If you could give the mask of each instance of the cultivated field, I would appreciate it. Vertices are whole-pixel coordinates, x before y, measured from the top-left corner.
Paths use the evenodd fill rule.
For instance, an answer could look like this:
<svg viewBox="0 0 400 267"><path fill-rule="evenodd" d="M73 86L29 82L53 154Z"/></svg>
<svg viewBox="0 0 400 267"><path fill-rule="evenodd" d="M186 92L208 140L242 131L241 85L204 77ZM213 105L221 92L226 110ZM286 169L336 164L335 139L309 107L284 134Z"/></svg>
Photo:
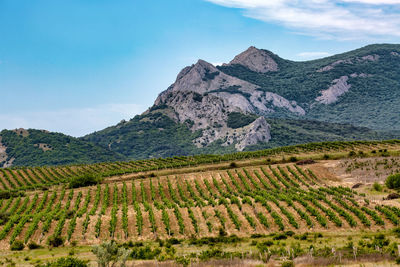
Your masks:
<svg viewBox="0 0 400 267"><path fill-rule="evenodd" d="M40 256L27 251L17 253L30 253L22 264L33 264L35 259L46 259L48 242L57 238L63 240L64 250L59 252L58 256L66 256L65 248L80 251L81 257L93 260L93 256L89 256L90 246L112 239L129 247L148 245L152 249L162 246L162 241L177 240L174 253L163 249L154 259L164 260L189 259L200 264L203 252L213 248L221 251L204 259L228 259L233 263L234 259L249 260L248 265L256 265L261 263L278 264L284 260L296 258L298 263L307 264L326 258L335 257L333 261L319 262L329 264L349 258L345 251L335 254L343 246L347 245L353 260L372 253L362 253L362 248L371 242L370 249L380 255L374 258L390 263L397 254L397 234L391 230L400 225L400 203L396 200L383 200L392 191L385 189L379 192L372 189L372 182L382 182L387 175L399 171L400 161L399 157L400 143L395 141L386 142L352 142L319 144L314 147L300 146L277 150L239 153L233 155L171 158L126 163L122 162L90 165L9 169L1 169L0 183L3 189L0 205L0 248L7 259L21 257L9 251L11 245L17 240L26 244L35 243L44 247ZM68 187L68 179L85 174L98 174L105 177L100 184L72 189ZM384 233L385 245L375 242L376 233ZM300 159L314 158L316 162L311 161L294 163ZM323 248L327 255L321 255Z"/></svg>

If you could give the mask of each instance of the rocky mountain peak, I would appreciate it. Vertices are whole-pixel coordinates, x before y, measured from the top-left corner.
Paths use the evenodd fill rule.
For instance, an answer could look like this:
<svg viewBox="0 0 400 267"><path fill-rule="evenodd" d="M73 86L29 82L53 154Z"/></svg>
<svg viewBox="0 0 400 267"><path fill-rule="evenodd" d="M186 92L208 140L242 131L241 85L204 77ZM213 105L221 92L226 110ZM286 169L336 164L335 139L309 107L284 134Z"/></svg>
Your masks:
<svg viewBox="0 0 400 267"><path fill-rule="evenodd" d="M259 49L253 46L251 46L245 51L236 56L229 64L223 64L226 66L233 65L237 64L242 65L253 71L257 72L264 73L272 71L278 71L278 64L274 60L269 54L268 51Z"/></svg>
<svg viewBox="0 0 400 267"><path fill-rule="evenodd" d="M167 98L173 93L195 92L202 95L206 93L233 87L240 88L244 91L254 91L258 86L228 75L220 71L213 65L203 60L198 60L196 64L186 67L179 73L175 82L165 91L161 93L155 102L155 106L167 102Z"/></svg>

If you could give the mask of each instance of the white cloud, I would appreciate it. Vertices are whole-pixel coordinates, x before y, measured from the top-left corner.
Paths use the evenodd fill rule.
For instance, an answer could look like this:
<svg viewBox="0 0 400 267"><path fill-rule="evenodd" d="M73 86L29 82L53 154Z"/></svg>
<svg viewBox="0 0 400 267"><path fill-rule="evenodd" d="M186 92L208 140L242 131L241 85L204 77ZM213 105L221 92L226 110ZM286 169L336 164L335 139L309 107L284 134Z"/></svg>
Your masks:
<svg viewBox="0 0 400 267"><path fill-rule="evenodd" d="M124 119L129 119L142 112L145 110L145 106L134 104L107 104L98 106L92 107L37 111L26 111L18 113L6 114L0 114L0 129L30 128L50 130L50 131L59 132L78 137L104 128L115 124Z"/></svg>
<svg viewBox="0 0 400 267"><path fill-rule="evenodd" d="M264 21L277 23L301 33L324 38L354 39L369 37L395 36L400 38L400 0L383 0L381 1L369 0L266 0L205 0L220 5L235 8L239 8L244 10L244 15L253 18Z"/></svg>
<svg viewBox="0 0 400 267"><path fill-rule="evenodd" d="M302 52L298 54L297 55L297 56L303 59L313 59L325 57L330 56L331 54L327 52Z"/></svg>

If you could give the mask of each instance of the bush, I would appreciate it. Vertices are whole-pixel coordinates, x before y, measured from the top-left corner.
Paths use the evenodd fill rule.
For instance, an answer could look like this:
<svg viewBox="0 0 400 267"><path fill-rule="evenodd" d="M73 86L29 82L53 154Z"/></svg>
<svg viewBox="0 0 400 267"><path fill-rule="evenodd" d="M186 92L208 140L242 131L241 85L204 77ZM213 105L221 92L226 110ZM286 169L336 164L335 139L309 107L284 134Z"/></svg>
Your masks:
<svg viewBox="0 0 400 267"><path fill-rule="evenodd" d="M398 174L395 174L388 176L385 182L386 186L391 189L395 189L400 188L400 173L396 173Z"/></svg>
<svg viewBox="0 0 400 267"><path fill-rule="evenodd" d="M25 246L23 242L19 240L15 240L17 241L14 241L10 247L11 250L14 251L18 251L23 250Z"/></svg>
<svg viewBox="0 0 400 267"><path fill-rule="evenodd" d="M229 166L231 167L229 168L237 168L238 166L236 162L231 162Z"/></svg>
<svg viewBox="0 0 400 267"><path fill-rule="evenodd" d="M8 213L4 212L3 212L1 213L0 214L0 225L2 225L6 223L9 219L10 215Z"/></svg>
<svg viewBox="0 0 400 267"><path fill-rule="evenodd" d="M64 244L64 239L62 237L58 236L50 236L48 239L48 245L49 245L53 247L58 247Z"/></svg>
<svg viewBox="0 0 400 267"><path fill-rule="evenodd" d="M382 187L379 183L375 182L373 185L373 189L376 191L382 191Z"/></svg>
<svg viewBox="0 0 400 267"><path fill-rule="evenodd" d="M32 250L35 249L43 248L42 247L42 246L34 242L30 242L28 245L28 248Z"/></svg>
<svg viewBox="0 0 400 267"><path fill-rule="evenodd" d="M84 175L76 177L71 178L71 179L69 182L69 187L72 188L84 187L97 184L102 181L100 177L95 175L96 174L84 174Z"/></svg>
<svg viewBox="0 0 400 267"><path fill-rule="evenodd" d="M281 266L284 267L294 267L294 265L293 261L286 261L284 262L283 262Z"/></svg>
<svg viewBox="0 0 400 267"><path fill-rule="evenodd" d="M118 262L120 262L120 266L126 266L126 261L129 256L130 253L131 255L131 250L126 249L122 247L119 247L117 243L114 241L109 241L101 244L102 245L97 245L92 247L92 252L96 255L99 267L100 266L116 266ZM141 248L136 248L139 249Z"/></svg>
<svg viewBox="0 0 400 267"><path fill-rule="evenodd" d="M356 152L354 151L350 151L348 154L349 157L353 157L356 156Z"/></svg>
<svg viewBox="0 0 400 267"><path fill-rule="evenodd" d="M287 235L283 233L278 233L280 234L276 234L273 238L273 240L282 240L287 239Z"/></svg>
<svg viewBox="0 0 400 267"><path fill-rule="evenodd" d="M17 192L10 191L6 191L0 190L0 199L8 199L12 197L16 197L21 196L21 197L25 196L25 193L21 191Z"/></svg>
<svg viewBox="0 0 400 267"><path fill-rule="evenodd" d="M88 266L87 262L76 258L70 257L63 257L51 262L49 262L43 265L37 265L40 267L86 267Z"/></svg>
<svg viewBox="0 0 400 267"><path fill-rule="evenodd" d="M149 260L154 259L159 255L161 254L161 249L159 248L155 248L153 249L149 246L145 246L147 247L142 247L134 248L131 253L131 257L134 259Z"/></svg>

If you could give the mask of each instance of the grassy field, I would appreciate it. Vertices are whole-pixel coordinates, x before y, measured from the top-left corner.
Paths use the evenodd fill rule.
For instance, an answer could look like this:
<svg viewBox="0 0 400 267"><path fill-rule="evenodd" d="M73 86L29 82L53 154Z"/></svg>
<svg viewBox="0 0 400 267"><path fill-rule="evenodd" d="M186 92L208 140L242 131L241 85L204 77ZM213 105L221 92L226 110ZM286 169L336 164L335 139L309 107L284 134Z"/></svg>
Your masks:
<svg viewBox="0 0 400 267"><path fill-rule="evenodd" d="M381 186L380 191L374 190L374 182L382 183L385 176L399 171L399 160L400 144L396 142L354 143L345 142L312 149L297 147L272 153L247 154L252 152L232 155L221 158L210 156L202 161L186 158L174 159L175 164L181 162L180 166L156 167L151 165L162 160L140 161L140 165L134 162L120 162L89 165L33 168L3 169L1 182L3 186L0 202L0 262L5 265L32 266L58 257L71 256L87 259L95 265L95 257L91 250L92 246L113 239L120 245L132 251L128 262L145 266L158 265L172 266L191 263L198 266L219 265L263 265L279 266L289 261L299 265L349 264L376 261L380 264L393 264L399 253L397 245L400 240L400 201L383 199L393 191ZM68 180L86 173L99 173L105 178L97 185L75 188L68 188ZM10 251L12 245L20 241L26 245L23 251ZM314 159L304 165L300 160ZM34 245L39 245L37 249L28 249ZM128 173L127 165L132 167Z"/></svg>

